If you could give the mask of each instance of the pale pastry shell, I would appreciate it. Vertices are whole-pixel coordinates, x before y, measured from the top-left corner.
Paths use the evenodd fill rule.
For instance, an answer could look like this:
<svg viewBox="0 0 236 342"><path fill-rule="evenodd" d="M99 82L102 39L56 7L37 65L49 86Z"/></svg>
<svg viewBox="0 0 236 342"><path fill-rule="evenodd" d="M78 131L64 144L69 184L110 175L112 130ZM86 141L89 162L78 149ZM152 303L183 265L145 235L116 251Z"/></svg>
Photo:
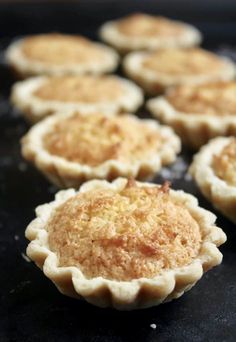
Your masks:
<svg viewBox="0 0 236 342"><path fill-rule="evenodd" d="M219 136L223 136L236 135L236 112L235 115L230 114L221 116L222 115L208 115L205 113L200 114L179 112L170 104L165 96L159 96L161 97L154 98L147 101L147 107L153 116L159 120L164 124L171 126L174 130L181 138L184 144L190 148L196 150L209 141L209 139Z"/></svg>
<svg viewBox="0 0 236 342"><path fill-rule="evenodd" d="M203 146L200 150L194 157L194 159L190 167L189 172L206 198L212 203L214 207L220 211L231 220L236 224L236 187L219 178L215 173L212 167L213 156L219 154L225 146L229 144L234 138L230 137L218 137L211 140L207 145Z"/></svg>
<svg viewBox="0 0 236 342"><path fill-rule="evenodd" d="M170 190L171 197L184 205L199 224L202 232L203 237L202 246L198 256L189 265L171 270L164 270L161 274L156 277L151 279L145 278L135 279L131 281L120 281L104 279L103 277L98 277L91 279L86 279L78 267L58 267L58 256L50 250L48 243L48 233L46 229L47 223L55 208L57 207L76 194L75 189L71 189L58 192L54 201L50 203L42 205L36 208L36 212L37 218L30 223L26 230L26 237L31 241L27 249L27 254L43 271L46 276L51 279L61 293L78 299L83 298L88 302L101 307L113 307L119 310L130 310L150 307L179 297L185 292L191 289L202 276L204 272L221 263L222 259L222 255L217 247L226 241L226 236L222 230L215 225L215 215L199 207L197 199L191 195L180 190L178 191ZM100 188L111 189L118 191L124 188L127 182L127 179L120 178L111 183L104 181L94 180L86 183L80 188L80 192L85 192L89 190ZM156 184L146 183L136 183L140 186L156 186Z"/></svg>
<svg viewBox="0 0 236 342"><path fill-rule="evenodd" d="M235 65L229 58L225 57L219 57L225 63L225 67L220 70L214 75L210 74L194 75L174 75L170 72L171 73L155 73L151 70L142 65L143 61L151 52L147 52L142 51L138 52L132 52L127 55L124 59L123 63L123 67L125 74L143 88L144 91L149 95L157 95L164 92L167 88L178 85L189 84L194 85L213 82L216 81L226 81L231 80L235 77L236 73L236 69Z"/></svg>
<svg viewBox="0 0 236 342"><path fill-rule="evenodd" d="M14 106L21 111L27 120L31 123L35 123L37 122L46 116L59 111L78 111L86 113L97 112L106 112L112 114L117 114L123 112L135 112L139 106L143 103L143 94L141 89L132 82L123 78L116 76L109 76L117 79L124 90L124 93L119 98L104 102L95 102L91 103L85 102L67 102L52 100L44 100L32 94L46 82L49 78L45 76L38 76L17 83L13 86L11 96L11 101ZM91 92L96 92L96 89L91 89Z"/></svg>
<svg viewBox="0 0 236 342"><path fill-rule="evenodd" d="M164 37L160 36L152 37L130 37L126 35L119 31L117 27L117 21L109 21L102 25L99 31L99 35L102 40L106 43L112 46L119 52L122 54L133 51L138 50L151 50L167 48L175 48L180 47L185 48L195 46L200 44L202 40L202 36L199 30L193 26L188 24L177 21L171 20L175 23L178 23L183 27L184 31L180 36L176 37Z"/></svg>
<svg viewBox="0 0 236 342"><path fill-rule="evenodd" d="M94 43L95 47L104 52L104 58L102 62L96 63L95 62L84 64L79 63L67 65L54 65L50 64L42 63L38 61L34 61L28 58L22 53L21 46L24 40L24 38L21 39L17 40L10 44L6 51L5 57L7 62L12 68L15 72L20 78L25 78L33 76L42 75L64 75L69 74L74 75L87 74L101 74L108 73L113 71L117 68L119 61L119 57L117 53L111 48L103 44L99 43Z"/></svg>
<svg viewBox="0 0 236 342"><path fill-rule="evenodd" d="M157 131L165 140L160 149L153 154L152 158L148 158L131 163L126 163L116 160L108 160L101 164L95 167L72 162L60 157L51 154L43 147L43 136L54 124L62 119L74 114L74 112L69 113L57 113L43 120L31 128L22 140L22 153L25 159L31 162L53 183L62 188L77 187L84 181L92 179L106 179L110 180L121 176L128 177L132 177L142 179L146 179L152 176L159 171L162 167L175 161L177 153L180 152L181 146L180 140L170 127L159 125L155 120L145 119L142 123ZM135 120L141 121L140 119L131 114L127 114ZM107 113L103 113L108 117Z"/></svg>

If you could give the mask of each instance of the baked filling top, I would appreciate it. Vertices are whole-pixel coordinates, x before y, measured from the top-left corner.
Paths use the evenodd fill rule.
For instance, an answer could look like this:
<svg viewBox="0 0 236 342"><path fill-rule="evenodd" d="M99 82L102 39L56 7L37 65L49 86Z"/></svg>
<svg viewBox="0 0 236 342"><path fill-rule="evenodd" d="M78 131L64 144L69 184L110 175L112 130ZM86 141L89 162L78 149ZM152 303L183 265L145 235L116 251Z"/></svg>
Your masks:
<svg viewBox="0 0 236 342"><path fill-rule="evenodd" d="M230 82L218 82L210 84L192 86L188 85L178 86L171 90L166 96L168 102L178 111L186 113L202 114L217 115L221 115L236 114L236 82L232 81Z"/></svg>
<svg viewBox="0 0 236 342"><path fill-rule="evenodd" d="M143 14L136 13L118 21L116 25L117 29L123 34L127 36L134 37L153 37L157 36L166 37L177 37L183 33L184 29L182 25L174 22L163 17L158 16L154 16Z"/></svg>
<svg viewBox="0 0 236 342"><path fill-rule="evenodd" d="M53 155L62 157L70 161L92 166L96 166L108 160L114 159L122 162L131 163L137 160L147 159L157 152L163 142L163 138L158 131L138 120L127 115L120 117L108 117L102 114L88 115L82 115L75 113L74 115L60 120L44 135L44 147Z"/></svg>
<svg viewBox="0 0 236 342"><path fill-rule="evenodd" d="M31 36L23 40L21 48L22 53L29 59L33 61L55 65L60 65L72 63L72 64L81 63L89 63L93 61L103 61L104 56L104 52L100 49L92 42L81 36L77 36L58 34L43 34L41 35Z"/></svg>
<svg viewBox="0 0 236 342"><path fill-rule="evenodd" d="M79 102L92 103L116 100L116 99L125 94L125 92L123 88L120 80L114 77L110 76L103 76L97 77L86 75L82 76L69 76L51 77L46 80L41 86L34 91L33 95L44 100L51 100L67 102Z"/></svg>
<svg viewBox="0 0 236 342"><path fill-rule="evenodd" d="M150 52L147 57L143 60L142 65L146 68L158 73L163 73L176 76L186 76L206 74L212 74L217 73L220 69L225 67L225 62L212 53L203 50L198 48L193 48L189 49L166 49Z"/></svg>
<svg viewBox="0 0 236 342"><path fill-rule="evenodd" d="M101 189L91 190L84 193L79 193L65 202L55 210L47 226L49 248L57 254L59 261L59 266L75 266L80 268L86 278L102 277L108 279L122 281L127 281L144 277L151 278L159 275L164 270L174 269L189 264L199 254L202 238L199 225L184 206L174 201L169 194L168 183L160 187L138 187L134 180L129 180L125 188L119 192L108 189Z"/></svg>
<svg viewBox="0 0 236 342"><path fill-rule="evenodd" d="M219 178L223 180L227 183L232 186L236 186L236 138L232 139L230 143L225 146L221 152L213 157L212 166L215 173Z"/></svg>

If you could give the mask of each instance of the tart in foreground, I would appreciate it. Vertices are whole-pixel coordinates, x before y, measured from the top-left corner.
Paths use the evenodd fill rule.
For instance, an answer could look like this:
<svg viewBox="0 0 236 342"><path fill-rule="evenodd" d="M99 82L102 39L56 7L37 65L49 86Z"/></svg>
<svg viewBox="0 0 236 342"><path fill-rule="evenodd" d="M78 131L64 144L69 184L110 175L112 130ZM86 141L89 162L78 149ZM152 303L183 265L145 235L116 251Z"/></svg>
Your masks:
<svg viewBox="0 0 236 342"><path fill-rule="evenodd" d="M208 51L198 48L190 48L188 49L167 49L145 52L133 52L127 55L123 63L124 70L128 77L137 82L148 94L152 95L159 94L171 86L184 85L194 85L219 81L226 81L231 80L235 77L236 69L234 63L230 60L224 57L217 56L217 55Z"/></svg>
<svg viewBox="0 0 236 342"><path fill-rule="evenodd" d="M169 90L165 95L149 100L147 106L151 113L159 120L163 123L172 127L181 138L184 144L191 148L196 149L208 142L208 140L217 136L223 136L236 135L236 81L229 81L227 82L216 82L208 84L198 85L184 85L175 87Z"/></svg>
<svg viewBox="0 0 236 342"><path fill-rule="evenodd" d="M221 212L235 223L236 223L236 137L219 137L214 139L213 139L206 145L202 147L200 151L196 154L190 168L190 172L202 192L211 203Z"/></svg>
<svg viewBox="0 0 236 342"><path fill-rule="evenodd" d="M169 127L161 126L153 120L142 120L131 114L125 114L121 116L114 116L98 113L88 115L77 112L72 112L53 115L43 120L31 128L22 141L22 153L25 158L30 161L54 183L60 187L78 187L83 181L96 178L110 180L122 176L143 179L151 177L160 170L163 165L168 165L176 159L176 155L180 150L180 140Z"/></svg>
<svg viewBox="0 0 236 342"><path fill-rule="evenodd" d="M70 35L55 33L49 33L47 34L33 35L13 42L8 48L6 52L6 59L8 63L19 76L24 78L26 77L40 75L54 75L77 74L101 74L111 72L117 67L118 61L118 55L114 50L102 44L93 42L82 36L76 35Z"/></svg>
<svg viewBox="0 0 236 342"><path fill-rule="evenodd" d="M196 198L181 191L170 190L168 184L159 185L148 183L139 183L133 180L119 178L112 183L96 180L85 183L78 192L72 189L59 192L53 202L40 206L36 210L37 218L30 223L26 230L26 237L31 241L27 249L27 254L43 271L54 283L63 294L77 298L82 298L95 305L102 307L112 307L122 310L128 310L149 307L180 297L184 292L189 290L202 276L204 272L221 263L222 255L217 247L226 241L225 233L215 225L215 215L199 207Z"/></svg>
<svg viewBox="0 0 236 342"><path fill-rule="evenodd" d="M137 13L115 21L110 21L102 25L100 32L101 39L112 46L120 52L123 53L136 50L149 50L165 48L184 47L190 47L197 45L201 42L201 34L197 29L190 25L178 21L172 20L159 16L154 16L141 13Z"/></svg>
<svg viewBox="0 0 236 342"><path fill-rule="evenodd" d="M40 120L44 117L58 111L82 111L87 113L99 111L106 112L113 114L125 112L134 112L143 103L143 95L140 88L130 81L120 77L112 75L104 75L100 76L90 75L69 75L64 76L41 76L32 78L16 83L13 87L11 96L11 100L14 106L21 111L28 120L34 123Z"/></svg>

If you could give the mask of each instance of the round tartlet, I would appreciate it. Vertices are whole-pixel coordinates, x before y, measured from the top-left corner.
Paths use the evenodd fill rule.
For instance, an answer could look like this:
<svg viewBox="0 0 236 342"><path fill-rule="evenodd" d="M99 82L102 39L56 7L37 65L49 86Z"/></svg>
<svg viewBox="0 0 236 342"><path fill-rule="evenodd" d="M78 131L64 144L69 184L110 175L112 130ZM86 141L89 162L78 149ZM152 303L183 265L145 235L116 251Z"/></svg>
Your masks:
<svg viewBox="0 0 236 342"><path fill-rule="evenodd" d="M184 144L191 148L196 149L208 142L208 140L217 136L225 136L236 135L236 81L229 81L227 82L217 82L209 84L197 85L186 85L178 86L168 90L165 95L149 100L147 106L153 116L165 124L170 125L181 138Z"/></svg>
<svg viewBox="0 0 236 342"><path fill-rule="evenodd" d="M152 176L160 170L162 166L172 163L176 159L176 155L180 150L180 140L169 127L161 126L153 120L142 120L131 114L125 114L121 116L112 116L105 114L96 113L88 115L72 112L53 115L43 120L31 128L22 141L22 153L25 158L30 161L54 183L60 187L76 187L86 180L97 178L110 180L120 176L133 177L144 179Z"/></svg>
<svg viewBox="0 0 236 342"><path fill-rule="evenodd" d="M110 306L122 310L128 310L149 307L180 297L183 293L191 289L207 270L221 263L222 255L217 247L226 241L226 237L223 231L215 225L215 215L199 207L196 198L181 191L170 190L167 183L161 186L148 183L138 183L133 180L120 178L112 183L96 180L88 182L81 187L79 193L72 189L59 192L53 202L40 206L36 210L37 218L30 223L26 230L26 236L31 242L27 249L27 254L43 271L46 276L52 280L61 293L72 297L82 298L95 305L102 307Z"/></svg>
<svg viewBox="0 0 236 342"><path fill-rule="evenodd" d="M134 112L143 103L143 95L141 89L130 81L113 75L104 75L100 76L88 75L67 75L65 76L40 76L32 78L16 83L13 87L11 96L11 100L14 106L20 110L29 121L34 123L40 120L44 117L58 111L73 111L78 110L86 113L99 111L113 114L125 112Z"/></svg>
<svg viewBox="0 0 236 342"><path fill-rule="evenodd" d="M197 29L190 25L177 21L168 19L164 17L148 15L147 14L137 13L115 21L110 21L102 25L100 32L101 39L115 48L120 52L124 53L136 50L150 50L164 48L189 47L200 44L202 39L201 34Z"/></svg>
<svg viewBox="0 0 236 342"><path fill-rule="evenodd" d="M117 67L119 58L116 52L112 49L102 44L93 42L79 35L70 35L54 33L48 33L50 34L45 34L30 36L13 42L8 48L6 52L6 59L9 64L18 75L23 78L31 76L42 75L84 74L88 73L93 74L101 74L111 72Z"/></svg>
<svg viewBox="0 0 236 342"><path fill-rule="evenodd" d="M188 49L167 49L145 52L133 52L127 55L123 63L124 70L127 75L136 82L149 94L153 95L158 94L170 87L184 84L193 85L210 82L231 80L235 77L236 71L235 64L229 59L225 57L221 57L208 51L198 48L190 48Z"/></svg>
<svg viewBox="0 0 236 342"><path fill-rule="evenodd" d="M218 137L213 139L206 145L201 148L199 152L195 155L189 171L199 187L201 191L212 204L221 212L235 223L236 223L236 137Z"/></svg>

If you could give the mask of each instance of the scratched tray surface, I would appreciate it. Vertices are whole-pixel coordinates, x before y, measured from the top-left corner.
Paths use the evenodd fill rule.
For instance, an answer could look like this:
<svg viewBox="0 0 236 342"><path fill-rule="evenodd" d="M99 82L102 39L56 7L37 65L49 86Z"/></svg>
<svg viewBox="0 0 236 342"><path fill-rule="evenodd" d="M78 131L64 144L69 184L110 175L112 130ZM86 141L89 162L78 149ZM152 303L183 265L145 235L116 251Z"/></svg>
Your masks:
<svg viewBox="0 0 236 342"><path fill-rule="evenodd" d="M210 204L203 198L189 176L186 172L193 156L187 151L182 152L171 167L164 168L159 176L153 180L157 183L167 179L171 181L173 188L182 189L195 195L203 207L217 213L218 218L217 223L227 233L228 241L221 249L224 255L223 264L207 273L192 290L179 299L161 306L133 312L119 312L109 309L100 309L84 302L71 299L60 294L54 286L33 263L29 261L25 254L27 242L24 236L25 227L34 218L34 208L38 205L52 200L57 189L53 185L49 184L41 174L21 159L19 140L29 128L25 122L17 112L13 110L8 101L9 90L14 80L3 59L3 50L9 44L9 39L1 39L0 44L0 85L1 89L0 100L0 276L1 283L0 292L1 297L0 312L0 341L135 341L236 341L236 230L232 224L212 208ZM229 45L217 45L212 48L221 54L235 58L236 53L233 47ZM144 110L138 114L142 117L150 116ZM153 329L152 323L157 326Z"/></svg>

